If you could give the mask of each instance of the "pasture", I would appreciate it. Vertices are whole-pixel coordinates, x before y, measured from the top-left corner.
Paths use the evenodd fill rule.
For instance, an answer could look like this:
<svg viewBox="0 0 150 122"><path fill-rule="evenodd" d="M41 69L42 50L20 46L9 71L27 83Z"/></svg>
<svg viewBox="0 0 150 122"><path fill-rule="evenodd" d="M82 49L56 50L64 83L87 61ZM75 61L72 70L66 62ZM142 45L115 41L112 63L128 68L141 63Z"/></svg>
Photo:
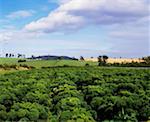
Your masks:
<svg viewBox="0 0 150 122"><path fill-rule="evenodd" d="M18 60L20 59L16 58L0 58L0 65L5 65L3 64L10 65L21 65L19 64L24 65L32 66L36 68L47 67L63 66L65 65L68 66L86 66L84 65L88 63L90 66L95 66L99 63L96 62L88 61L87 62L83 61L67 60L28 60L27 58L27 62L24 62L18 63Z"/></svg>

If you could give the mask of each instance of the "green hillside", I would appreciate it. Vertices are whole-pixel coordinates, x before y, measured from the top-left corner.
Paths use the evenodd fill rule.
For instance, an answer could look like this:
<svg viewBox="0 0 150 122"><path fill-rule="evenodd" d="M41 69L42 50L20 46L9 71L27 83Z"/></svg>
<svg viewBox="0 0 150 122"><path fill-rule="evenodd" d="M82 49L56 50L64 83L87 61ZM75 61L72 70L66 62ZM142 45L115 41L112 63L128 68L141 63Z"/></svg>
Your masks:
<svg viewBox="0 0 150 122"><path fill-rule="evenodd" d="M63 65L70 66L85 66L86 63L87 63L92 66L96 66L98 64L95 62L87 62L82 61L68 60L27 60L27 62L18 63L18 60L20 59L14 58L0 58L0 66L1 64L4 65L2 64L13 65L21 65L19 64L23 65L26 64L24 65L32 66L36 68L46 67L59 66L65 66Z"/></svg>

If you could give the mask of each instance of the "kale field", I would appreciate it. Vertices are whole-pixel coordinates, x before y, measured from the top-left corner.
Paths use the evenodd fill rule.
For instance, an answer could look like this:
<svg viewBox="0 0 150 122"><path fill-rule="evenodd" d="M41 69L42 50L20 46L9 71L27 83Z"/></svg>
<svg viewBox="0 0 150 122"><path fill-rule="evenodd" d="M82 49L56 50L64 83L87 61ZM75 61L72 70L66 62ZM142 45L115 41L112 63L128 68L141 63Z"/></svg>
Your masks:
<svg viewBox="0 0 150 122"><path fill-rule="evenodd" d="M23 71L0 75L0 121L36 121L61 122L90 122L113 121L146 121L150 119L150 69L139 69L117 68L108 68L92 67L58 67L52 68L34 69L27 71Z"/></svg>

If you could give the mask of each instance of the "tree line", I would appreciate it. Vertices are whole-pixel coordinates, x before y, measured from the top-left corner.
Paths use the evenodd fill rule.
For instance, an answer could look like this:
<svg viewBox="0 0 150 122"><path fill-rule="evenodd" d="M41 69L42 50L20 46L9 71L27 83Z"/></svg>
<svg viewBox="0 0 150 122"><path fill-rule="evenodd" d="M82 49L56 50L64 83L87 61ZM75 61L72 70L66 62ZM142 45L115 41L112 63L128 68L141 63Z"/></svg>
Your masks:
<svg viewBox="0 0 150 122"><path fill-rule="evenodd" d="M5 56L7 58L12 58L16 57L17 58L26 58L25 54L19 54L21 53L16 54L10 53L6 53Z"/></svg>

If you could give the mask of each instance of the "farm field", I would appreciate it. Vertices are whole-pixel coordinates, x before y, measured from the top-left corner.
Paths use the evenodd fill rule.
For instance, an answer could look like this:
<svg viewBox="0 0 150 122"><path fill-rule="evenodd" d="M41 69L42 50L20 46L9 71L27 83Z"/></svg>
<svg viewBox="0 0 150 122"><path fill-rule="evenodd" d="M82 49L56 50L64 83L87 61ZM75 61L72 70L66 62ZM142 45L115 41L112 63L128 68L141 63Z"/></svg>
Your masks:
<svg viewBox="0 0 150 122"><path fill-rule="evenodd" d="M140 63L141 62L145 62L141 59L135 58L109 58L107 61L107 63L127 63L136 62ZM99 60L96 58L85 58L85 61L89 61L96 62Z"/></svg>
<svg viewBox="0 0 150 122"><path fill-rule="evenodd" d="M150 122L150 65L149 24L149 15L150 0L0 0L0 122Z"/></svg>
<svg viewBox="0 0 150 122"><path fill-rule="evenodd" d="M63 66L65 65L70 66L85 66L86 62L87 63L92 66L97 66L98 64L97 62L93 62L91 61L87 62L83 61L67 60L27 60L27 62L18 63L18 60L20 59L14 58L0 58L0 65L6 64L9 65L21 65L19 64L24 65L32 66L36 68L47 67Z"/></svg>
<svg viewBox="0 0 150 122"><path fill-rule="evenodd" d="M54 68L34 69L27 71L16 72L2 75L1 73L0 78L0 121L38 121L63 122L89 122L114 121L147 121L150 117L150 69L138 69L116 68L85 67L56 67Z"/></svg>

